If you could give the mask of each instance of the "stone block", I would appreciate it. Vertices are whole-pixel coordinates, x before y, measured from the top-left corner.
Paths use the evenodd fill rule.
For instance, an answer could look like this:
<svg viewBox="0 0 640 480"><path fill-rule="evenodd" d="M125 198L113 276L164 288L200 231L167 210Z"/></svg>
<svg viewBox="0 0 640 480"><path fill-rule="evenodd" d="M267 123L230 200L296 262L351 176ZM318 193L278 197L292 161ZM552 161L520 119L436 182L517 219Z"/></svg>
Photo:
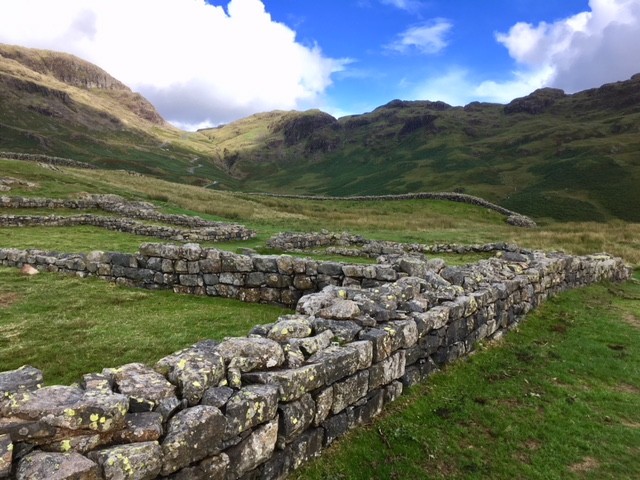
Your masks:
<svg viewBox="0 0 640 480"><path fill-rule="evenodd" d="M162 400L176 396L176 390L175 386L168 382L165 377L147 366L139 363L130 363L114 369L104 369L103 374L107 376L118 391L129 398L129 408L130 412L150 411L154 409Z"/></svg>
<svg viewBox="0 0 640 480"><path fill-rule="evenodd" d="M231 438L257 425L271 420L276 417L278 406L278 387L271 385L249 385L234 393L226 403L225 416L227 421L225 433L225 440Z"/></svg>
<svg viewBox="0 0 640 480"><path fill-rule="evenodd" d="M157 441L125 445L121 445L96 451L89 453L88 457L99 465L106 479L123 479L152 480L156 478L160 472L162 465L162 451Z"/></svg>
<svg viewBox="0 0 640 480"><path fill-rule="evenodd" d="M157 412L142 412L138 413L127 414L125 418L125 425L123 430L115 432L112 438L113 442L118 443L127 443L150 442L158 440L164 433L162 424L164 419L161 414Z"/></svg>
<svg viewBox="0 0 640 480"><path fill-rule="evenodd" d="M14 445L13 444L10 435L6 434L0 434L0 478L8 477L11 472L12 466Z"/></svg>
<svg viewBox="0 0 640 480"><path fill-rule="evenodd" d="M320 426L326 419L329 416L333 402L333 386L331 385L313 393L313 398L316 405L316 411L313 423L316 426Z"/></svg>
<svg viewBox="0 0 640 480"><path fill-rule="evenodd" d="M325 377L324 366L320 364L311 364L299 368L276 371L264 372L253 372L242 375L243 383L254 383L274 385L279 386L279 401L286 402L296 400L306 393L310 392L325 385Z"/></svg>
<svg viewBox="0 0 640 480"><path fill-rule="evenodd" d="M226 427L226 419L217 407L199 405L179 412L169 421L167 434L162 443L163 463L161 473L166 476L184 467L218 453Z"/></svg>
<svg viewBox="0 0 640 480"><path fill-rule="evenodd" d="M208 458L191 467L187 467L180 470L167 478L170 480L225 480L228 466L229 464L229 458L224 452L216 456Z"/></svg>
<svg viewBox="0 0 640 480"><path fill-rule="evenodd" d="M362 331L362 327L355 322L351 321L347 321L333 320L321 318L317 318L311 322L315 333L321 333L328 330L332 331L337 341L344 343L352 342L358 335Z"/></svg>
<svg viewBox="0 0 640 480"><path fill-rule="evenodd" d="M354 404L358 400L366 395L369 389L369 371L363 371L334 384L333 396L332 413L335 414L339 413L347 407Z"/></svg>
<svg viewBox="0 0 640 480"><path fill-rule="evenodd" d="M236 480L246 473L254 469L268 460L272 456L276 446L278 431L278 418L254 430L253 433L236 446L230 448L225 452L228 456L230 461L227 471L228 472L227 479L232 480Z"/></svg>
<svg viewBox="0 0 640 480"><path fill-rule="evenodd" d="M314 420L316 412L316 405L311 395L307 393L302 396L299 400L287 403L281 403L278 407L279 418L278 439L278 447L282 449L296 437L306 430Z"/></svg>
<svg viewBox="0 0 640 480"><path fill-rule="evenodd" d="M40 452L36 451L29 454L20 460L16 472L16 480L54 479L57 480L102 480L103 477L100 471L100 467L96 463L77 453L54 453Z"/></svg>
<svg viewBox="0 0 640 480"><path fill-rule="evenodd" d="M406 362L405 350L400 350L390 357L380 362L373 365L369 370L369 388L372 390L381 386L386 385L397 379L401 378L404 375Z"/></svg>

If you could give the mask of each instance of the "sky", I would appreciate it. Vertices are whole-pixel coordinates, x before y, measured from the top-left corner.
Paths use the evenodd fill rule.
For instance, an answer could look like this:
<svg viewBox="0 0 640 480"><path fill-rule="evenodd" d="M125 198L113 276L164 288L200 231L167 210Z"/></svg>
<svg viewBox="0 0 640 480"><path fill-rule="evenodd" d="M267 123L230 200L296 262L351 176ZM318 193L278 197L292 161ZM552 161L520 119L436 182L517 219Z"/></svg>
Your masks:
<svg viewBox="0 0 640 480"><path fill-rule="evenodd" d="M219 125L262 111L319 108L337 117L367 112L394 99L443 101L456 106L475 101L505 103L543 87L560 88L570 93L625 79L640 71L640 0L73 0L0 0L0 42L71 53L98 65L152 102L167 121L186 130Z"/></svg>

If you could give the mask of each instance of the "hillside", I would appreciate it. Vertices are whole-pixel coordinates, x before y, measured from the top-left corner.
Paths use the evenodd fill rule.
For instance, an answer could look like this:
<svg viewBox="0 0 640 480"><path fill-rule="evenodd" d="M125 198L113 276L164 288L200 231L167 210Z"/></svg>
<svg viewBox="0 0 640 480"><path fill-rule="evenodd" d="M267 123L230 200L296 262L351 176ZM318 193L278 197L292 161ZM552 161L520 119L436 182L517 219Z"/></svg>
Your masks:
<svg viewBox="0 0 640 480"><path fill-rule="evenodd" d="M96 66L68 54L0 45L0 151L36 153L72 158L106 168L131 170L174 181L217 189L339 196L391 194L425 191L455 191L479 196L502 206L536 218L551 218L564 221L640 221L640 156L640 74L625 81L570 95L555 89L542 89L504 105L474 102L464 107L453 107L442 102L394 100L368 113L336 119L320 110L260 113L229 124L193 133L183 132L166 123L150 103Z"/></svg>
<svg viewBox="0 0 640 480"><path fill-rule="evenodd" d="M631 206L640 204L640 135L640 74L629 80L570 95L555 89L542 89L504 105L474 102L464 107L452 107L442 102L393 100L369 113L337 119L318 111L259 114L222 127L200 131L223 151L231 173L243 179L244 188L280 192L311 192L329 195L378 194L424 191L461 191L480 196L526 214L563 220L605 220L614 218L640 222L640 210Z"/></svg>
<svg viewBox="0 0 640 480"><path fill-rule="evenodd" d="M38 50L0 44L0 151L39 153L70 158L91 163L101 167L130 170L187 183L204 185L220 179L229 184L229 179L216 165L210 155L211 148L207 141L170 126L147 100L95 65L68 54L43 50Z"/></svg>

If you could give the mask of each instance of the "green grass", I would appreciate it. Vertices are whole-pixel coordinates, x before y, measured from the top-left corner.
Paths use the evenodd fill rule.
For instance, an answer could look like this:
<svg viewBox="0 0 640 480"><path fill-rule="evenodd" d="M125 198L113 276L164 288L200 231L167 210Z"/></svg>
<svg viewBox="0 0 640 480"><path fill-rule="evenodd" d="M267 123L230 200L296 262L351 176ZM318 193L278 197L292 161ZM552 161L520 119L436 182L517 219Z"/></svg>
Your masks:
<svg viewBox="0 0 640 480"><path fill-rule="evenodd" d="M292 476L298 479L403 479L418 478L441 479L640 479L640 274L636 273L635 281L620 285L601 284L565 293L547 303L526 318L517 331L509 333L498 345L482 346L477 354L454 364L412 389L371 426L354 431L331 447L323 456Z"/></svg>
<svg viewBox="0 0 640 480"><path fill-rule="evenodd" d="M46 384L69 383L78 380L82 374L132 362L154 363L163 356L203 339L221 339L227 336L245 336L253 325L274 322L279 315L291 312L280 307L255 304L245 304L234 300L186 295L177 295L169 291L151 291L122 287L95 279L82 279L54 274L44 273L31 277L21 275L17 269L0 268L0 371L14 369L27 364L43 369Z"/></svg>

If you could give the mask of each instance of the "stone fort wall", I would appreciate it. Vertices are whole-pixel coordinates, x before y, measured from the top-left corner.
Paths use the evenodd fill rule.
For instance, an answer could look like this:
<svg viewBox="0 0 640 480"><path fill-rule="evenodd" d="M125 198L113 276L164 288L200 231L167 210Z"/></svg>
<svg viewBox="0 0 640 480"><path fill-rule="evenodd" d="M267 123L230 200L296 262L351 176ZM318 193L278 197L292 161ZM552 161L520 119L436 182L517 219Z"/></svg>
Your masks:
<svg viewBox="0 0 640 480"><path fill-rule="evenodd" d="M505 252L503 256L460 267L447 267L444 262L408 256L390 258L378 265L351 265L281 256L239 255L191 245L174 246L147 244L136 255L96 252L85 255L68 255L28 250L0 249L0 263L9 266L33 265L40 269L86 276L95 275L115 282L152 288L172 288L177 292L225 296L250 301L275 301L296 307L296 314L281 316L275 324L256 326L247 337L202 342L159 360L155 365L130 364L85 375L75 386L44 386L42 372L30 366L0 374L0 478L51 478L98 479L272 479L283 478L352 428L370 421L406 389L442 366L473 351L478 341L496 339L519 323L523 315L560 291L604 280L621 281L631 273L621 260L604 254L577 257L563 254Z"/></svg>

